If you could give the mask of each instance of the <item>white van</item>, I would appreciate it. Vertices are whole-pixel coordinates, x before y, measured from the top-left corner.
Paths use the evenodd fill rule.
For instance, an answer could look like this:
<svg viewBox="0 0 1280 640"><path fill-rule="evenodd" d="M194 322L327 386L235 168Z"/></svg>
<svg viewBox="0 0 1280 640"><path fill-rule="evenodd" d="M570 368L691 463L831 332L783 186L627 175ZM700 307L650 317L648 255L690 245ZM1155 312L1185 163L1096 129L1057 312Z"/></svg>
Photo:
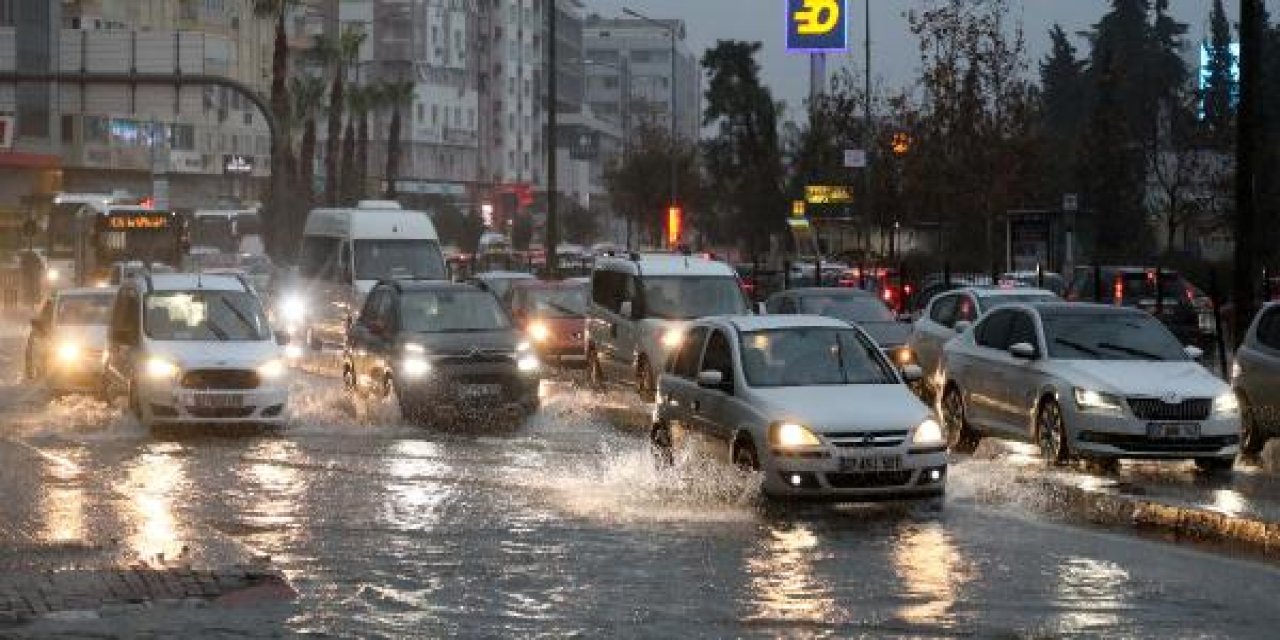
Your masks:
<svg viewBox="0 0 1280 640"><path fill-rule="evenodd" d="M653 399L658 376L665 368L667 357L682 342L684 329L690 321L708 316L748 314L751 310L735 270L727 263L699 257L671 254L633 254L627 257L602 257L597 259L592 276L592 299L587 311L586 351L589 373L594 384L601 385L611 378L635 384L642 398Z"/></svg>
<svg viewBox="0 0 1280 640"><path fill-rule="evenodd" d="M284 293L277 309L291 332L303 333L312 349L344 344L347 321L361 308L364 297L378 281L386 279L448 279L448 274L438 235L429 215L425 212L404 210L394 201L362 201L354 208L315 209L308 215L302 241L296 290Z"/></svg>

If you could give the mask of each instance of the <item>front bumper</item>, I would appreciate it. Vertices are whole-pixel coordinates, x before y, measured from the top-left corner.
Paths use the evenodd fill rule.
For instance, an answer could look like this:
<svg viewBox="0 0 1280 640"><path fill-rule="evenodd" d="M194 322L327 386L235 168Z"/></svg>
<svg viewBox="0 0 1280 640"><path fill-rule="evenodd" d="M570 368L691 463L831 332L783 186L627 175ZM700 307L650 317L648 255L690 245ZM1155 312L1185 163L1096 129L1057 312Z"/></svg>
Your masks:
<svg viewBox="0 0 1280 640"><path fill-rule="evenodd" d="M171 424L257 424L282 425L287 421L288 391L285 386L266 386L248 390L196 390L152 384L140 388L138 399L144 419L150 423Z"/></svg>
<svg viewBox="0 0 1280 640"><path fill-rule="evenodd" d="M948 464L945 447L911 449L899 447L877 449L869 451L828 448L820 452L795 454L774 450L761 462L764 475L763 492L772 497L840 501L872 501L929 498L944 495ZM902 464L898 469L891 471L851 472L842 470L841 458L864 455L901 455Z"/></svg>
<svg viewBox="0 0 1280 640"><path fill-rule="evenodd" d="M537 373L522 373L513 365L464 365L460 366L438 367L420 376L410 376L402 370L395 373L399 393L403 394L404 399L424 409L480 410L522 408L534 409L538 406L540 377Z"/></svg>
<svg viewBox="0 0 1280 640"><path fill-rule="evenodd" d="M97 364L76 366L52 365L47 369L48 373L46 378L48 388L52 391L62 393L94 393L101 389L103 379L102 368Z"/></svg>
<svg viewBox="0 0 1280 640"><path fill-rule="evenodd" d="M1148 425L1162 422L1143 420L1131 415L1118 415L1084 412L1075 407L1063 406L1065 420L1073 451L1079 453L1102 458L1165 459L1209 458L1233 459L1238 455L1241 429L1240 417L1214 417L1197 421L1184 421L1200 425L1200 437L1184 439L1159 439L1148 437Z"/></svg>

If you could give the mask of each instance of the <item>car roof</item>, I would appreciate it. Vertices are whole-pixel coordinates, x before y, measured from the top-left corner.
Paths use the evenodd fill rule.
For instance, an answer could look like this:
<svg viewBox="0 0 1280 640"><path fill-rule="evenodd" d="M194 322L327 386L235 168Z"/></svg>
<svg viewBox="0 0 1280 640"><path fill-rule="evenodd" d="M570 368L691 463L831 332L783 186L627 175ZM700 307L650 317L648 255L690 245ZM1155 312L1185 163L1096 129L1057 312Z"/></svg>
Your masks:
<svg viewBox="0 0 1280 640"><path fill-rule="evenodd" d="M724 323L731 324L739 330L745 332L800 328L830 328L847 329L852 328L848 323L825 316L800 314L789 315L746 315L720 316L704 319L713 323Z"/></svg>
<svg viewBox="0 0 1280 640"><path fill-rule="evenodd" d="M537 279L534 275L526 272L512 271L504 271L499 270L491 271L481 272L471 276L476 279L515 279L526 280Z"/></svg>
<svg viewBox="0 0 1280 640"><path fill-rule="evenodd" d="M949 293L957 291L967 291L985 297L993 297L1024 296L1028 294L1036 294L1058 299L1058 295L1049 290L1023 286L1019 287L984 286L966 286L943 293Z"/></svg>
<svg viewBox="0 0 1280 640"><path fill-rule="evenodd" d="M447 291L482 291L473 285L443 280L420 280L398 279L396 280L385 280L379 283L378 286L386 286L395 288L398 292L413 292L417 291L424 292Z"/></svg>
<svg viewBox="0 0 1280 640"><path fill-rule="evenodd" d="M183 291L199 289L217 291L247 291L251 288L239 277L226 275L212 274L165 273L145 275L136 277L146 281L148 291Z"/></svg>
<svg viewBox="0 0 1280 640"><path fill-rule="evenodd" d="M623 257L606 257L597 259L595 270L625 271L650 276L679 276L683 275L696 276L736 276L737 273L732 266L724 262L696 256L688 256L676 254L638 254L634 259Z"/></svg>
<svg viewBox="0 0 1280 640"><path fill-rule="evenodd" d="M55 292L55 295L60 298L65 297L83 297L106 296L114 296L117 291L118 287L116 287L74 288L62 289Z"/></svg>
<svg viewBox="0 0 1280 640"><path fill-rule="evenodd" d="M514 289L529 290L540 290L577 289L581 288L584 282L566 279L566 280L553 281L536 279L522 279L517 281L512 285Z"/></svg>
<svg viewBox="0 0 1280 640"><path fill-rule="evenodd" d="M1138 308L1086 302L1054 301L1050 302L1041 302L1023 303L1014 306L1022 306L1053 315L1113 313L1119 315L1123 314L1136 315L1149 315L1148 313Z"/></svg>
<svg viewBox="0 0 1280 640"><path fill-rule="evenodd" d="M772 294L775 296L785 294L790 294L799 296L838 295L846 295L852 297L878 298L871 292L856 288L850 287L805 287L790 289Z"/></svg>

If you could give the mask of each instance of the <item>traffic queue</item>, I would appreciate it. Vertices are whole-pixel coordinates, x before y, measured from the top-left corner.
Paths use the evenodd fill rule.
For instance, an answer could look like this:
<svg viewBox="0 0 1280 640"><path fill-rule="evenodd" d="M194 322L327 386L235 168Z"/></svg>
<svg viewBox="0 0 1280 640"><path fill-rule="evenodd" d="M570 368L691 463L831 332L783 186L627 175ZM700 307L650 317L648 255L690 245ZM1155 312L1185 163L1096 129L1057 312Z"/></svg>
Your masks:
<svg viewBox="0 0 1280 640"><path fill-rule="evenodd" d="M271 280L269 293L245 274L223 268L169 274L144 270L124 276L117 287L57 290L34 318L26 353L27 376L44 380L53 394L87 392L123 402L143 425L288 424L291 362L308 350L340 352L338 372L353 398L392 403L410 422L448 429L472 421L520 424L539 409L541 380L579 362L591 387L630 386L651 407L649 441L657 461L665 465L684 455L708 455L762 475L762 491L769 496L853 501L937 497L945 491L949 453L971 453L986 435L1031 442L1051 466L1079 460L1110 471L1123 459L1191 460L1206 473L1229 471L1239 453L1256 453L1269 431L1264 417L1280 405L1280 305L1263 308L1238 353L1229 381L1221 380L1199 362L1205 352L1184 331L1181 301L1194 301L1194 291L1175 281L1173 313L1154 313L1137 304L1076 301L1096 272L1059 287L1040 288L1013 278L992 285L951 278L934 287L916 315L905 315L880 279L838 278L839 286L814 285L778 291L754 308L738 270L710 255L608 251L594 257L586 276L550 281L508 268L453 275L428 214L368 200L352 208L316 210L307 221L298 268ZM1146 284L1146 271L1115 269L1116 288Z"/></svg>

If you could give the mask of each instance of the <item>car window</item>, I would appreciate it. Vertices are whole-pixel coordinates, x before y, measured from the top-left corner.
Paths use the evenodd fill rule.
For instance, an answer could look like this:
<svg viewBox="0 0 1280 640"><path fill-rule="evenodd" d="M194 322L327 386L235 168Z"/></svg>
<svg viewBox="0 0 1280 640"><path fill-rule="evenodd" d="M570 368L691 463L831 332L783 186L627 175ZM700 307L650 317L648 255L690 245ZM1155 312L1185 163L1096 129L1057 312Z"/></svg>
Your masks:
<svg viewBox="0 0 1280 640"><path fill-rule="evenodd" d="M595 304L614 313L618 313L624 295L626 275L611 271L597 271L592 277L592 297Z"/></svg>
<svg viewBox="0 0 1280 640"><path fill-rule="evenodd" d="M1004 350L1008 348L1012 322L1014 314L1010 311L998 311L989 315L980 323L975 331L975 339L979 345L993 349Z"/></svg>
<svg viewBox="0 0 1280 640"><path fill-rule="evenodd" d="M1280 307L1273 307L1264 313L1258 324L1257 333L1257 338L1260 344L1270 349L1280 350Z"/></svg>
<svg viewBox="0 0 1280 640"><path fill-rule="evenodd" d="M456 333L497 331L508 330L511 326L510 320L497 301L491 294L478 291L426 291L404 292L400 299L399 321L404 331L418 333Z"/></svg>
<svg viewBox="0 0 1280 640"><path fill-rule="evenodd" d="M896 384L898 380L877 346L854 330L825 327L803 327L742 333L740 346L745 377L751 386L760 388L860 384Z"/></svg>
<svg viewBox="0 0 1280 640"><path fill-rule="evenodd" d="M717 330L710 334L704 354L700 371L718 371L722 374L725 385L732 385L733 377L732 350L728 339L722 330Z"/></svg>
<svg viewBox="0 0 1280 640"><path fill-rule="evenodd" d="M957 299L955 313L955 322L965 321L973 323L977 319L979 312L974 300L971 296L964 294L960 294Z"/></svg>
<svg viewBox="0 0 1280 640"><path fill-rule="evenodd" d="M251 293L239 291L194 290L190 291L166 291L149 293L145 298L146 312L144 330L151 339L161 341L233 342L266 340L270 338L268 324L257 297Z"/></svg>
<svg viewBox="0 0 1280 640"><path fill-rule="evenodd" d="M688 331L677 355L671 359L670 372L678 377L694 380L699 372L698 368L708 331L708 327L694 327Z"/></svg>
<svg viewBox="0 0 1280 640"><path fill-rule="evenodd" d="M1016 344L1025 343L1039 349L1039 343L1034 322L1030 314L1023 312L1014 312L1008 342L1010 346Z"/></svg>
<svg viewBox="0 0 1280 640"><path fill-rule="evenodd" d="M942 295L935 299L930 308L929 315L931 320L941 325L949 328L954 326L955 320L956 303L958 299L957 295L951 294L949 295Z"/></svg>
<svg viewBox="0 0 1280 640"><path fill-rule="evenodd" d="M1189 357L1178 340L1161 322L1145 312L1116 309L1069 309L1047 313L1042 310L1042 321L1050 358L1061 359L1118 361L1138 360L1161 361L1188 361Z"/></svg>
<svg viewBox="0 0 1280 640"><path fill-rule="evenodd" d="M64 296L59 299L57 310L57 325L89 326L104 325L108 323L114 296L104 294L102 295L86 295Z"/></svg>
<svg viewBox="0 0 1280 640"><path fill-rule="evenodd" d="M867 295L816 295L806 296L801 302L804 313L821 315L849 322L860 323L883 323L896 322L896 317L881 299Z"/></svg>

